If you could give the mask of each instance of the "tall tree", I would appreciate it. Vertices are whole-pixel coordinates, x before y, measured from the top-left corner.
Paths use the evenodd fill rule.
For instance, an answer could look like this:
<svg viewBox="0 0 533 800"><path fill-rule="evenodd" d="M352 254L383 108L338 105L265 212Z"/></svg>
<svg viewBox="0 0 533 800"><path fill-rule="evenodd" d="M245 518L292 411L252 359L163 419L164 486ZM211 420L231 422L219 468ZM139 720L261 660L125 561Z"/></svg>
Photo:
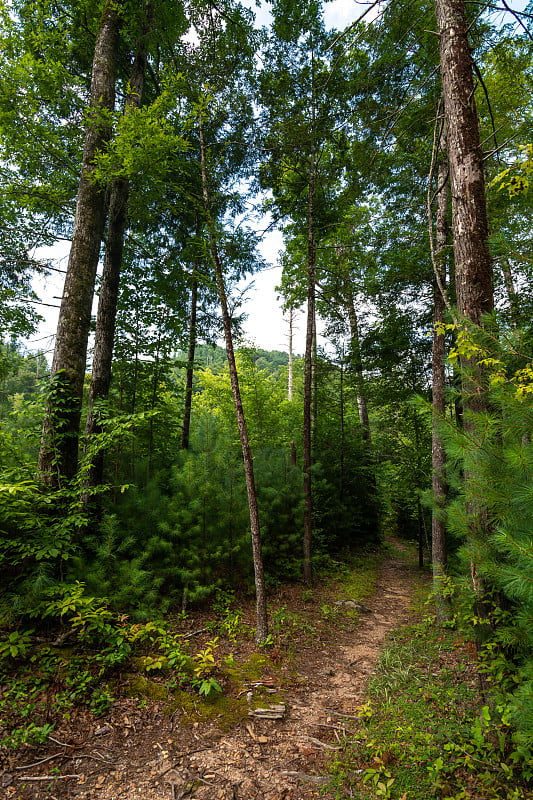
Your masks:
<svg viewBox="0 0 533 800"><path fill-rule="evenodd" d="M89 405L85 429L85 436L88 443L101 429L94 403L107 398L111 382L111 374L119 285L123 254L129 191L129 180L125 177L117 177L111 182L110 192L106 246L97 315L93 360L88 402ZM149 33L151 11L149 3L145 9L145 21L132 66L125 103L125 112L141 107L147 59L147 38ZM85 480L85 487L88 495L92 489L103 481L104 452L100 449L95 456Z"/></svg>
<svg viewBox="0 0 533 800"><path fill-rule="evenodd" d="M435 0L435 8L440 39L440 59L450 181L452 200L452 223L457 303L459 314L469 325L484 326L493 309L493 290L492 263L488 242L488 226L482 151L479 133L479 123L474 94L473 65L468 38L468 24L463 0ZM476 423L473 415L487 410L489 406L486 378L475 357L463 354L461 359L463 372L463 401L466 431L474 433ZM465 471L465 488L469 518L468 538L472 544L478 536L485 539L490 531L490 522L487 508L476 494L476 476L469 471ZM479 603L483 603L483 586L478 574L477 564L473 558L471 565L472 584ZM484 614L481 604L477 613Z"/></svg>
<svg viewBox="0 0 533 800"><path fill-rule="evenodd" d="M313 388L316 335L316 293L317 245L320 227L326 224L327 210L322 172L341 167L331 156L329 145L332 138L343 136L334 130L342 102L343 76L330 74L330 64L334 57L330 49L334 39L325 33L321 3L311 0L303 6L290 0L277 0L273 6L274 23L264 58L265 68L261 76L261 97L264 109L264 120L269 158L262 166L261 175L263 186L273 189L275 207L280 217L292 218L292 225L285 221L286 239L292 235L300 241L300 253L305 276L306 330L304 368L303 465L305 507L303 541L304 560L303 567L305 582L312 581L313 497L312 478L313 456Z"/></svg>
<svg viewBox="0 0 533 800"><path fill-rule="evenodd" d="M459 313L470 322L480 326L484 316L493 311L492 263L488 242L488 227L482 152L479 133L479 123L475 100L472 57L468 39L468 24L463 0L434 0L440 40L440 57L452 204L452 222L457 300ZM483 399L467 393L465 400L466 407L473 410L483 407Z"/></svg>
<svg viewBox="0 0 533 800"><path fill-rule="evenodd" d="M433 297L434 308L433 319L434 324L432 354L432 404L433 410L432 441L432 486L434 509L432 515L432 565L434 586L437 602L437 613L442 617L446 616L446 608L442 591L442 579L446 573L447 556L444 511L447 492L445 472L446 458L444 443L439 429L445 412L445 336L442 327L445 320L446 306L444 292L446 291L448 231L448 170L444 131L441 132L440 162L437 174L437 206L434 262ZM428 195L433 191L433 183L429 182ZM434 237L431 229L430 236ZM440 120L436 123L441 126Z"/></svg>
<svg viewBox="0 0 533 800"><path fill-rule="evenodd" d="M241 396L233 342L233 334L224 277L224 269L221 258L210 196L207 169L207 153L202 116L202 111L199 111L199 134L204 212L208 232L210 252L216 279L222 315L227 356L232 390L244 464L250 520L256 599L256 640L260 643L265 642L268 634L268 625L260 523L254 472L253 459Z"/></svg>
<svg viewBox="0 0 533 800"><path fill-rule="evenodd" d="M102 12L100 24L94 47L90 98L72 242L59 317L52 369L52 382L44 422L38 469L41 479L50 486L60 486L63 480L72 478L76 472L78 461L78 447L83 385L85 375L87 347L96 274L105 221L105 186L92 179L95 158L111 138L110 112L114 110L115 94L115 64L121 17L121 4L111 0L106 0Z"/></svg>

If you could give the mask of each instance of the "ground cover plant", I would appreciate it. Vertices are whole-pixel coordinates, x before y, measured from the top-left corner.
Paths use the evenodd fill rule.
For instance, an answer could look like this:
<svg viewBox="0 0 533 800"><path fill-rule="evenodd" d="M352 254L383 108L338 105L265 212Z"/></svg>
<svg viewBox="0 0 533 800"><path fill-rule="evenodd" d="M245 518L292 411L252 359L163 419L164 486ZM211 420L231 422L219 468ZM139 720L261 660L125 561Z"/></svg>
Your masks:
<svg viewBox="0 0 533 800"><path fill-rule="evenodd" d="M68 718L77 707L85 707L98 717L111 707L117 694L131 689L145 697L171 699L173 691L185 692L211 700L224 691L236 676L261 677L252 666L270 664L281 658L281 648L288 661L295 641L313 642L330 634L332 623L352 631L357 622L357 614L321 600L325 589L307 590L298 586L287 587L272 596L270 605L271 635L247 668L239 667L233 656L233 651L244 646L252 654L254 631L249 597L239 598L229 590L219 590L210 604L189 611L170 614L167 618L136 622L112 609L104 599L87 596L84 583L77 583L52 587L32 614L32 626L9 631L6 627L0 640L0 678L3 688L0 700L0 744L10 748L45 742L58 723ZM376 571L376 558L370 554L367 559L360 557L353 568L339 563L334 567L343 577L343 590L362 599L371 591ZM285 593L300 595L301 601L289 609L283 599ZM324 574L324 588L332 583L332 563ZM129 689L125 674L132 676Z"/></svg>
<svg viewBox="0 0 533 800"><path fill-rule="evenodd" d="M388 798L396 800L462 800L468 798L492 800L524 800L531 797L531 779L533 775L533 758L517 745L505 706L495 693L484 694L479 673L491 671L489 661L479 661L473 639L454 626L440 627L432 618L398 629L389 636L379 659L376 671L368 683L365 702L358 707L360 724L343 751L331 760L332 789L336 800Z"/></svg>

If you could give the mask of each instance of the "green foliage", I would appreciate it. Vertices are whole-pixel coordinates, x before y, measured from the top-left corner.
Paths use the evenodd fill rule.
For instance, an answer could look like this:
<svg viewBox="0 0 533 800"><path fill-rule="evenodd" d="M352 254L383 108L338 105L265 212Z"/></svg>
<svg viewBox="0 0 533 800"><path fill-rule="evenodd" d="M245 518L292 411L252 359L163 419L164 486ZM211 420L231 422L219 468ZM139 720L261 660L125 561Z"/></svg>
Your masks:
<svg viewBox="0 0 533 800"><path fill-rule="evenodd" d="M249 628L243 621L243 613L241 610L232 608L235 600L233 593L226 590L218 589L215 593L215 598L212 604L212 609L220 619L207 624L208 629L212 632L217 632L231 641L235 642L237 638L244 636L249 632Z"/></svg>
<svg viewBox="0 0 533 800"><path fill-rule="evenodd" d="M177 132L174 122L171 118L175 112L176 95L183 80L178 74L174 82L176 86L166 86L149 106L138 108L131 106L127 108L125 113L116 117L116 134L105 152L98 153L95 169L92 174L93 179L106 183L111 179L119 177L132 178L141 176L153 184L163 184L168 177L168 163L177 153L187 151L190 146L189 142Z"/></svg>
<svg viewBox="0 0 533 800"><path fill-rule="evenodd" d="M451 424L442 426L451 465L450 478L456 494L447 511L450 532L464 544L461 552L464 573L473 565L483 588L467 595L460 613L469 625L475 626L476 633L484 648L484 668L496 694L498 707L511 727L509 735L517 752L527 758L533 745L532 667L533 651L533 591L533 556L530 528L533 473L533 447L530 434L533 423L533 404L530 391L531 371L529 359L511 338L499 345L467 330L457 344L458 356L465 352L476 364L466 377L479 392L484 391L489 401L487 411L468 414L464 430L457 430ZM463 474L468 475L468 482L463 482Z"/></svg>
<svg viewBox="0 0 533 800"><path fill-rule="evenodd" d="M21 451L21 463L16 471L10 464L12 453L4 452L5 462L0 465L0 474L3 478L0 489L0 566L5 573L0 600L1 613L8 616L32 614L47 587L63 579L76 562L82 547L82 539L88 527L89 511L82 498L85 476L95 454L114 445L128 436L133 426L144 418L145 414L112 416L102 407L99 411L102 430L85 450L78 472L74 480L53 491L34 480L17 480L13 475L29 473L30 465L26 461L31 453ZM94 493L105 493L109 487L95 487Z"/></svg>
<svg viewBox="0 0 533 800"><path fill-rule="evenodd" d="M30 610L44 588L59 577L61 570L72 555L75 549L73 534L83 526L86 520L78 500L63 492L53 495L43 492L42 487L30 481L0 485L0 565L6 577L3 587L2 604L2 614L9 613L9 607L19 613Z"/></svg>
<svg viewBox="0 0 533 800"><path fill-rule="evenodd" d="M146 672L166 673L174 686L192 689L205 698L210 698L223 691L215 676L220 665L216 655L218 637L209 641L197 652L189 652L188 641L171 631L165 622L132 623L127 616L114 612L104 600L87 595L85 586L80 582L54 587L34 610L34 616L61 633L62 646L37 645L33 630L12 631L0 643L0 680L7 685L0 699L0 709L5 729L2 743L15 748L25 742L44 742L54 726L45 723L51 714L68 717L74 707L84 704L96 714L104 713L114 700L107 682L126 664Z"/></svg>
<svg viewBox="0 0 533 800"><path fill-rule="evenodd" d="M356 549L379 540L378 506L373 464L363 441L357 406L357 394L354 386L347 385L343 370L323 360L317 367L317 406L318 410L314 438L314 459L313 476L315 516L318 539L323 549L332 554Z"/></svg>
<svg viewBox="0 0 533 800"><path fill-rule="evenodd" d="M507 190L510 197L514 197L518 195L528 193L530 186L530 181L533 170L533 144L528 144L519 148L521 155L512 166L499 173L492 181L491 185L495 186L498 190Z"/></svg>
<svg viewBox="0 0 533 800"><path fill-rule="evenodd" d="M402 629L389 638L368 686L369 701L362 703L357 712L360 720L356 736L346 743L346 749L331 762L332 783L328 788L335 791L335 797L386 798L421 800L444 798L448 800L475 797L497 800L525 800L529 795L528 783L533 762L521 758L514 745L508 719L499 707L480 704L476 687L473 651L455 632L442 630L432 621Z"/></svg>
<svg viewBox="0 0 533 800"><path fill-rule="evenodd" d="M7 659L15 659L24 657L27 653L31 644L31 636L34 630L26 630L21 633L17 631L14 631L9 634L6 639L0 641L0 660Z"/></svg>

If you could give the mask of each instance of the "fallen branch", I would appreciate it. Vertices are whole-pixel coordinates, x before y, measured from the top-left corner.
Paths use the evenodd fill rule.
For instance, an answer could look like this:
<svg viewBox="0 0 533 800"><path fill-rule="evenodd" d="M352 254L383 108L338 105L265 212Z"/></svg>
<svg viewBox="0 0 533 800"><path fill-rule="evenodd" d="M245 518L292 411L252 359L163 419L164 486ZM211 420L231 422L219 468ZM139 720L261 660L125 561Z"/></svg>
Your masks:
<svg viewBox="0 0 533 800"><path fill-rule="evenodd" d="M74 778L79 779L80 775L78 774L67 774L65 775L52 775L36 777L28 776L15 776L17 780L22 781L36 782L47 781L53 781L57 780Z"/></svg>
<svg viewBox="0 0 533 800"><path fill-rule="evenodd" d="M23 770L33 768L54 759L66 755L63 753L58 753L51 755L33 763L21 766L16 766L15 769L21 771L19 770Z"/></svg>
<svg viewBox="0 0 533 800"><path fill-rule="evenodd" d="M337 746L331 745L320 740L314 737L304 735L299 737L306 741L308 741L326 749L336 751L343 749L341 746Z"/></svg>
<svg viewBox="0 0 533 800"><path fill-rule="evenodd" d="M179 638L182 638L186 639L198 635L207 631L207 630L208 629L204 628L185 634L179 634Z"/></svg>
<svg viewBox="0 0 533 800"><path fill-rule="evenodd" d="M249 710L248 715L253 717L271 719L283 719L286 712L286 706L282 703L274 704L267 708L257 708Z"/></svg>
<svg viewBox="0 0 533 800"><path fill-rule="evenodd" d="M301 780L317 784L324 784L329 782L330 778L323 776L319 776L309 775L305 773L297 771L290 771L284 770L279 773L283 776L297 778Z"/></svg>

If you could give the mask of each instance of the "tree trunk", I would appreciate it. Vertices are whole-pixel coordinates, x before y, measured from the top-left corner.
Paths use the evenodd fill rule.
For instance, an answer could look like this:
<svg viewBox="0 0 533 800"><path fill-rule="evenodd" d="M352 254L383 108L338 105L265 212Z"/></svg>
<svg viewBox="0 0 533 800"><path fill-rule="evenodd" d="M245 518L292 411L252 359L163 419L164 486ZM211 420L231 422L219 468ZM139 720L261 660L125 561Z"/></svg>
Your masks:
<svg viewBox="0 0 533 800"><path fill-rule="evenodd" d="M356 384L358 410L363 439L370 447L371 443L371 433L365 389L361 355L357 313L356 313L354 293L351 285L349 279L344 278L344 290L345 304L349 322L350 332L350 351L352 367L354 371Z"/></svg>
<svg viewBox="0 0 533 800"><path fill-rule="evenodd" d="M463 0L434 0L440 40L440 55L452 202L452 220L457 300L459 314L468 322L478 326L483 324L484 316L493 311L492 263L488 245L488 227L482 153L480 142L477 111L475 106L472 62L467 35L468 28ZM463 408L467 414L464 421L465 430L473 434L475 425L471 413L485 411L488 407L485 376L474 358L463 357L461 361L463 377L462 382ZM478 537L486 538L490 532L490 524L483 500L476 495L475 476L465 472L464 480L470 529L467 536L471 539ZM483 589L475 564L472 564L472 584L478 598L478 613L482 614Z"/></svg>
<svg viewBox="0 0 533 800"><path fill-rule="evenodd" d="M221 309L230 377L243 458L248 500L250 520L256 596L256 641L260 643L265 642L268 635L267 609L259 516L252 455L240 390L233 343L233 336L225 286L223 269L219 254L215 229L211 213L211 206L208 187L206 160L206 148L201 115L199 121L199 130L202 188L204 210L208 231L210 252L213 264Z"/></svg>
<svg viewBox="0 0 533 800"><path fill-rule="evenodd" d="M314 526L313 521L312 466L313 412L313 368L314 354L316 303L316 253L315 230L315 165L313 152L309 178L307 249L307 318L304 369L303 424L303 460L304 492L304 526L303 549L303 576L305 583L310 584L312 580L312 542Z"/></svg>
<svg viewBox="0 0 533 800"><path fill-rule="evenodd" d="M520 315L519 298L515 288L511 268L509 261L504 254L500 259L500 264L502 271L508 299L511 322L513 328L516 330L520 322Z"/></svg>
<svg viewBox="0 0 533 800"><path fill-rule="evenodd" d="M52 380L44 421L38 468L40 478L48 485L56 488L76 474L78 459L79 429L88 340L96 274L105 221L105 188L92 180L95 156L111 138L111 125L106 112L113 110L115 95L115 57L118 42L121 4L112 0L105 4L95 44L92 70L90 103L70 254L59 316L54 355L51 372Z"/></svg>
<svg viewBox="0 0 533 800"><path fill-rule="evenodd" d="M86 440L88 444L102 429L95 403L108 397L112 374L112 363L115 333L120 277L123 255L129 193L129 181L124 178L117 178L112 183L108 217L108 227L102 279L98 306L91 380L88 402L88 412L85 430ZM148 7L145 28L132 66L129 89L125 102L125 113L131 108L139 108L142 102L147 56L146 36L149 28ZM89 501L91 489L103 483L104 453L101 448L93 457L85 482L84 503Z"/></svg>
<svg viewBox="0 0 533 800"><path fill-rule="evenodd" d="M291 306L289 309L289 333L288 366L288 400L293 401L293 388L294 366L293 341L294 333L294 319L295 311Z"/></svg>
<svg viewBox="0 0 533 800"><path fill-rule="evenodd" d="M448 144L448 154L452 200L452 216L457 300L459 313L472 323L480 326L483 316L493 311L492 263L488 245L488 227L482 152L480 143L477 111L475 107L472 62L467 35L467 23L464 8L464 0L434 0L440 37L440 53L444 104ZM469 408L478 408L477 401L471 397Z"/></svg>
<svg viewBox="0 0 533 800"><path fill-rule="evenodd" d="M160 340L158 336L157 348L154 361L154 366L152 378L152 385L150 409L154 413L157 404L158 396L158 391L160 372ZM148 454L147 482L151 479L153 468L154 434L154 418L152 413L149 419Z"/></svg>
<svg viewBox="0 0 533 800"><path fill-rule="evenodd" d="M439 166L437 184L440 188L437 198L435 269L439 271L439 277L435 276L433 282L434 316L434 325L432 351L432 400L433 414L432 437L432 487L434 508L432 516L432 560L433 584L438 618L446 619L448 615L446 604L441 589L442 580L446 573L447 556L446 547L446 529L443 515L446 501L447 487L445 476L446 455L442 439L438 431L439 422L443 419L445 412L445 335L437 330L437 326L445 321L445 301L440 287L446 288L446 251L448 235L447 210L448 204L448 166L444 157Z"/></svg>
<svg viewBox="0 0 533 800"><path fill-rule="evenodd" d="M188 451L190 442L190 428L192 409L193 383L194 373L194 364L197 334L197 318L198 284L196 266L193 268L192 279L190 306L189 337L187 360L183 423L182 429L181 448Z"/></svg>

